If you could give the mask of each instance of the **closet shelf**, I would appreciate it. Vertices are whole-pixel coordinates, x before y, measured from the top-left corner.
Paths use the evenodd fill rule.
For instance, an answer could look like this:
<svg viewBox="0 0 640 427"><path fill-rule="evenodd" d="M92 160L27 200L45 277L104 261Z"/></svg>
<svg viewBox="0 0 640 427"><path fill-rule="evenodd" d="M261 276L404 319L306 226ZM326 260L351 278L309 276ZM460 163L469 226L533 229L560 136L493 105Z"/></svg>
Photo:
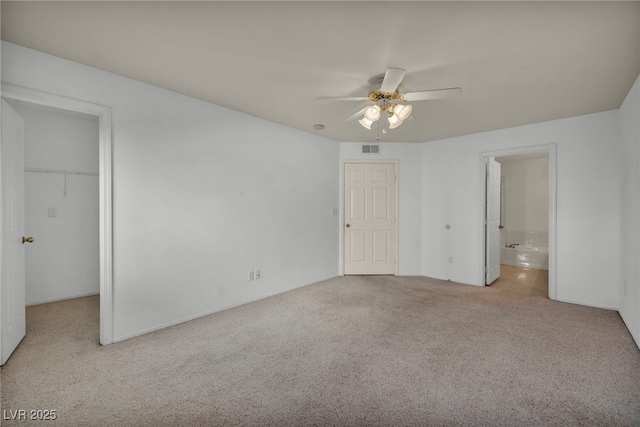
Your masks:
<svg viewBox="0 0 640 427"><path fill-rule="evenodd" d="M96 176L100 175L96 172L78 171L62 170L50 169L25 167L24 170L25 172L40 173L55 174L59 174L64 176L64 183L63 196L66 197L67 195L67 179L68 175Z"/></svg>
<svg viewBox="0 0 640 427"><path fill-rule="evenodd" d="M40 173L60 174L65 175L77 175L94 176L98 176L97 172L63 170L49 169L37 168L25 167L24 170L25 172Z"/></svg>

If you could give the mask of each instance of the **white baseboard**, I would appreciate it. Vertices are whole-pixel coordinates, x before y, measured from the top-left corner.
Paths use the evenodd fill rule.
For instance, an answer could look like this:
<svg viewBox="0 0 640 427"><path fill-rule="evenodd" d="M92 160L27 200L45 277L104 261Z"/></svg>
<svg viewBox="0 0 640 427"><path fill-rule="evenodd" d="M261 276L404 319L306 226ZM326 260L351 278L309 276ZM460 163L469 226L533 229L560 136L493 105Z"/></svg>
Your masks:
<svg viewBox="0 0 640 427"><path fill-rule="evenodd" d="M50 303L62 301L79 298L91 296L98 295L100 294L99 290L98 292L94 292L76 295L72 296L68 296L49 300L45 300L26 304L27 307L32 306Z"/></svg>
<svg viewBox="0 0 640 427"><path fill-rule="evenodd" d="M640 349L640 335L636 334L630 326L629 322L625 319L625 317L622 312L619 312L619 314L624 323L627 328L627 329L634 340L638 348Z"/></svg>
<svg viewBox="0 0 640 427"><path fill-rule="evenodd" d="M614 306L610 306L581 301L561 298L556 298L555 301L568 303L597 308L605 309L609 310L618 311L619 307Z"/></svg>
<svg viewBox="0 0 640 427"><path fill-rule="evenodd" d="M213 314L244 305L271 297L318 283L333 278L329 277L325 279L321 279L305 285L291 287L291 288L263 295L234 304L192 315L156 326L117 337L114 336L112 343L123 341L132 338L169 327L173 326Z"/></svg>

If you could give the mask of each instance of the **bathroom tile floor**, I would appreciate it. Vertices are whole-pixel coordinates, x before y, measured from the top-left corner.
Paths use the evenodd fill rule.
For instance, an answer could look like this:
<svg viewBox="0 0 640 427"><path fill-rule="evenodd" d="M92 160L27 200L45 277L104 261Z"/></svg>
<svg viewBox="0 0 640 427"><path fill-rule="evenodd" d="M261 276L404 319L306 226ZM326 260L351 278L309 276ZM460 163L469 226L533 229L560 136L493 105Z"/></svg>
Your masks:
<svg viewBox="0 0 640 427"><path fill-rule="evenodd" d="M491 284L492 288L508 293L544 296L548 296L548 271L529 268L518 267L505 265L501 265L501 274L499 278Z"/></svg>

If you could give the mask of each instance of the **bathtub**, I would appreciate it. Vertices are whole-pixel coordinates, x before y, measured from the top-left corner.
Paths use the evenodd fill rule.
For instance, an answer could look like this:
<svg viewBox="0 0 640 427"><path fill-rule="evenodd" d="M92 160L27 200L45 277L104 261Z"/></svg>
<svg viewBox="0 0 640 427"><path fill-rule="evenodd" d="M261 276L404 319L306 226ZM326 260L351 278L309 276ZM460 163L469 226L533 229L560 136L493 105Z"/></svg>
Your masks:
<svg viewBox="0 0 640 427"><path fill-rule="evenodd" d="M523 267L548 270L548 247L540 246L535 246L519 245L512 248L502 246L500 252L501 264L513 266Z"/></svg>

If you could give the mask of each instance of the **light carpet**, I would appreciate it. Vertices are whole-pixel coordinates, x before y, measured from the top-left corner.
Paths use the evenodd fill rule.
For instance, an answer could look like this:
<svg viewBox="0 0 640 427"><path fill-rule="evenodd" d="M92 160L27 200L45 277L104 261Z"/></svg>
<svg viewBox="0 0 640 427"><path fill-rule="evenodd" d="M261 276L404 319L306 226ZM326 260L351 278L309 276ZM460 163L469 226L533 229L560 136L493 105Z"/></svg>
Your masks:
<svg viewBox="0 0 640 427"><path fill-rule="evenodd" d="M419 277L348 277L332 279L105 347L98 345L98 296L29 307L27 336L2 371L2 408L5 415L19 409L56 410L56 421L3 420L5 425L122 426L307 426L422 426L439 425L631 426L640 424L640 352L616 312L552 301L543 297L511 294L490 288L479 288Z"/></svg>

